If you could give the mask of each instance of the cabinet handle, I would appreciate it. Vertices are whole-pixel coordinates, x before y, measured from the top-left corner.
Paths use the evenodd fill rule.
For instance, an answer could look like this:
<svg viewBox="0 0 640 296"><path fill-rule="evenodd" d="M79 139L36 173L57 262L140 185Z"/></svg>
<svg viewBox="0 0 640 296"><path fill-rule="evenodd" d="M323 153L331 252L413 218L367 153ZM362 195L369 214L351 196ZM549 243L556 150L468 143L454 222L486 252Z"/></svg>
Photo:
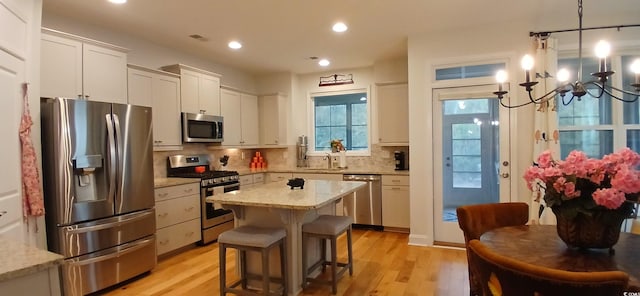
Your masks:
<svg viewBox="0 0 640 296"><path fill-rule="evenodd" d="M8 213L7 212L7 211L0 211L0 217Z"/></svg>
<svg viewBox="0 0 640 296"><path fill-rule="evenodd" d="M192 206L188 208L185 208L185 211L189 212L193 210L195 208Z"/></svg>
<svg viewBox="0 0 640 296"><path fill-rule="evenodd" d="M191 193L193 190L193 188L188 188L190 189L186 189L185 188L184 193Z"/></svg>
<svg viewBox="0 0 640 296"><path fill-rule="evenodd" d="M201 114L205 114L206 112L206 110L202 109L199 110Z"/></svg>
<svg viewBox="0 0 640 296"><path fill-rule="evenodd" d="M400 190L403 188L396 187L392 187L389 189L394 190Z"/></svg>
<svg viewBox="0 0 640 296"><path fill-rule="evenodd" d="M167 214L169 213L164 212L166 213L159 213L158 216L159 218L163 218L169 215Z"/></svg>
<svg viewBox="0 0 640 296"><path fill-rule="evenodd" d="M169 193L158 193L158 197L166 197L168 194Z"/></svg>
<svg viewBox="0 0 640 296"><path fill-rule="evenodd" d="M187 235L185 236L189 237L193 236L194 232L192 231L185 234Z"/></svg>
<svg viewBox="0 0 640 296"><path fill-rule="evenodd" d="M90 95L89 97L89 95L85 95L85 99L88 100L89 100Z"/></svg>
<svg viewBox="0 0 640 296"><path fill-rule="evenodd" d="M162 245L166 245L169 241L170 240L163 240L158 242L160 243L158 244Z"/></svg>
<svg viewBox="0 0 640 296"><path fill-rule="evenodd" d="M394 179L390 181L395 182L396 182L396 183L401 181L397 179Z"/></svg>

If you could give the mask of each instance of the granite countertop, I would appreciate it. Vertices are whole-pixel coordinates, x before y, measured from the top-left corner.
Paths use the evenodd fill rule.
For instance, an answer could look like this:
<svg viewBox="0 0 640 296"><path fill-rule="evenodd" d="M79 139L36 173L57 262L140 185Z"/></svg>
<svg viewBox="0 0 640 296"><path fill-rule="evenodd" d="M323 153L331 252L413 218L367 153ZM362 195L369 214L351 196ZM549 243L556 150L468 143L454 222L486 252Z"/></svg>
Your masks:
<svg viewBox="0 0 640 296"><path fill-rule="evenodd" d="M64 257L58 254L36 248L23 243L0 238L0 256L3 258L0 262L0 282L36 273L62 264Z"/></svg>
<svg viewBox="0 0 640 296"><path fill-rule="evenodd" d="M306 210L319 208L365 186L367 182L350 181L308 180L304 183L304 189L297 188L293 189L286 185L287 181L274 182L249 188L217 195L217 194L206 198L206 202L216 202L226 205L232 205L251 206Z"/></svg>
<svg viewBox="0 0 640 296"><path fill-rule="evenodd" d="M374 170L354 169L345 168L347 169L337 169L315 168L304 168L282 169L248 169L239 169L237 170L240 175L246 175L260 173L303 173L330 174L369 174L392 175L403 175L410 176L410 170L399 170L401 171L393 170L378 169Z"/></svg>
<svg viewBox="0 0 640 296"><path fill-rule="evenodd" d="M168 178L155 178L154 181L154 188L158 188L167 187L186 184L195 183L199 184L201 179L197 178L182 178L170 177Z"/></svg>

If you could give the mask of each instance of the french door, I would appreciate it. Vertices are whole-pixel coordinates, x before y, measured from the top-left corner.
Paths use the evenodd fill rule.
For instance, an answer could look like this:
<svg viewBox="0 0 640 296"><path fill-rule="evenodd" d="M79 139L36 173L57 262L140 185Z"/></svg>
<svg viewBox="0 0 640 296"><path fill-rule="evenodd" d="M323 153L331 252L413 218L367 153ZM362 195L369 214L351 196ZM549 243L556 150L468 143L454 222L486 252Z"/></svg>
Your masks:
<svg viewBox="0 0 640 296"><path fill-rule="evenodd" d="M436 243L455 244L464 243L464 238L457 221L456 208L463 205L510 201L509 116L508 110L499 106L499 102L492 93L494 86L490 86L478 86L458 87L434 90L434 148L434 239Z"/></svg>

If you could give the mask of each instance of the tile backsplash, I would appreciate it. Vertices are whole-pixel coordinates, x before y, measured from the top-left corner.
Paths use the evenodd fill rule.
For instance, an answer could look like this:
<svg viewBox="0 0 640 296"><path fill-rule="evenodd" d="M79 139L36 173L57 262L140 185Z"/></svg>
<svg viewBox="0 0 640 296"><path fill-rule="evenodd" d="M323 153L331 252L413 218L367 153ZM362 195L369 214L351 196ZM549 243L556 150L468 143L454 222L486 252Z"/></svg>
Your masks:
<svg viewBox="0 0 640 296"><path fill-rule="evenodd" d="M161 178L166 177L167 160L168 156L180 154L190 155L195 154L208 154L212 163L211 170L218 170L222 169L233 170L245 169L249 168L252 158L258 150L267 164L267 169L292 169L296 167L296 146L290 146L286 148L271 148L249 149L232 148L226 149L221 148L204 144L184 144L182 151L154 151L154 178ZM347 164L350 169L360 170L364 171L371 170L391 170L395 169L394 151L404 151L408 156L408 146L397 147L372 145L371 156L347 156ZM326 167L326 160L321 156L308 156L309 167L323 168ZM228 164L223 168L218 160L225 155L229 156Z"/></svg>

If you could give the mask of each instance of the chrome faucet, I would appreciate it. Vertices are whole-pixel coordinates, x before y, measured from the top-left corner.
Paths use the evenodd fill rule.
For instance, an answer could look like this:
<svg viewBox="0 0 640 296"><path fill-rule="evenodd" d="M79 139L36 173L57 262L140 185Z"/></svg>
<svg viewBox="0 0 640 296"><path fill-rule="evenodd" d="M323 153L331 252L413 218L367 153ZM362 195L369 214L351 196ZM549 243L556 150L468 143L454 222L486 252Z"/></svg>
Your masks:
<svg viewBox="0 0 640 296"><path fill-rule="evenodd" d="M330 153L327 153L325 157L327 160L327 167L328 169L332 169L332 159L331 159L332 157Z"/></svg>

